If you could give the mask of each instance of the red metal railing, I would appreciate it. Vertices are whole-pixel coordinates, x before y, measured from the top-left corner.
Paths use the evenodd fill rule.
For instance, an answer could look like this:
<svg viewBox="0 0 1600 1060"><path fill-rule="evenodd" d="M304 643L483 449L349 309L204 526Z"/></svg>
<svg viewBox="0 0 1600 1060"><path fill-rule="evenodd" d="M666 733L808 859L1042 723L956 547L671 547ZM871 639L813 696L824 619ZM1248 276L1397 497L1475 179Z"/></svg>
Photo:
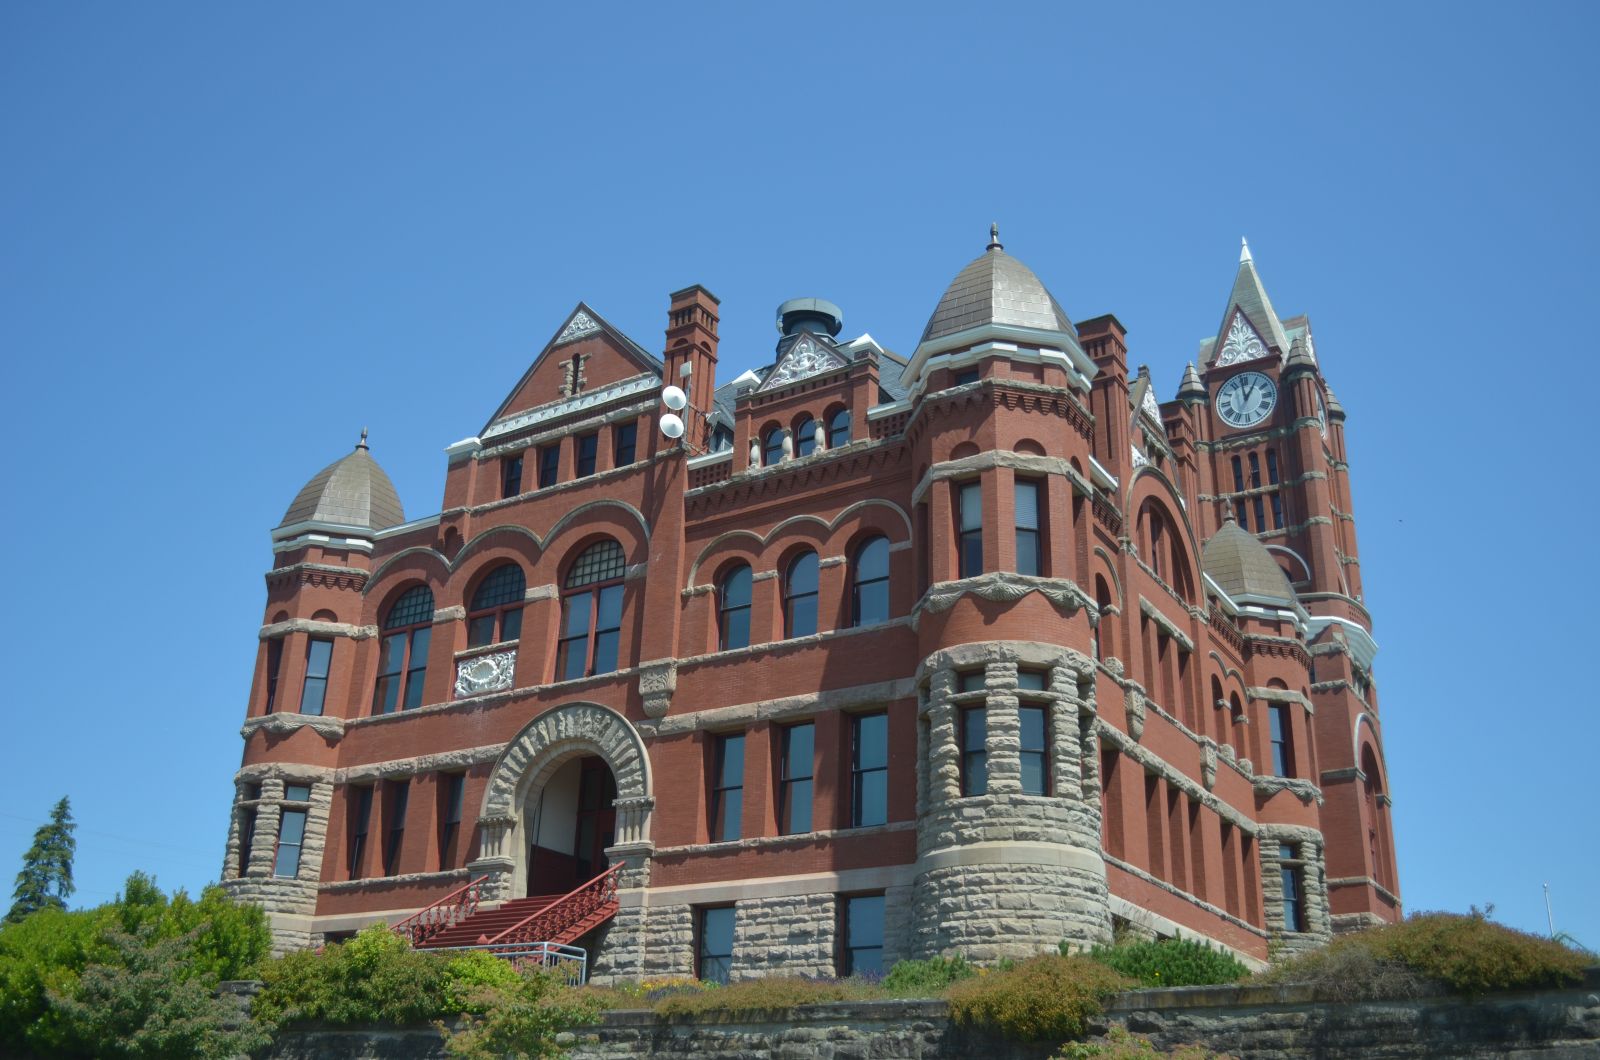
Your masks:
<svg viewBox="0 0 1600 1060"><path fill-rule="evenodd" d="M440 933L471 916L477 911L481 898L481 886L489 877L483 876L472 880L392 927L393 931L407 938L413 946L420 946Z"/></svg>
<svg viewBox="0 0 1600 1060"><path fill-rule="evenodd" d="M617 876L621 867L620 863L492 937L482 936L477 940L479 945L491 946L540 942L571 942L564 935L581 924L595 925L612 915L617 909Z"/></svg>

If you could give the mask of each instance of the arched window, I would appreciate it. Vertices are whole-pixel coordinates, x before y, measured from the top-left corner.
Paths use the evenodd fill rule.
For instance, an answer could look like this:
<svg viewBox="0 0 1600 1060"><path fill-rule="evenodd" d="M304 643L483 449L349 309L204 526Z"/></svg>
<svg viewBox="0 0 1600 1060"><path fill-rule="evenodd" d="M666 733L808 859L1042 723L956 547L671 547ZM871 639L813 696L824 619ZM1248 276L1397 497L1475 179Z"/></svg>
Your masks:
<svg viewBox="0 0 1600 1060"><path fill-rule="evenodd" d="M556 680L566 680L613 671L617 668L626 562L622 547L615 540L607 539L596 543L581 553L568 572L563 589L561 625L556 664Z"/></svg>
<svg viewBox="0 0 1600 1060"><path fill-rule="evenodd" d="M784 433L781 428L773 428L763 437L762 460L763 466L772 466L781 462L783 458L783 447Z"/></svg>
<svg viewBox="0 0 1600 1060"><path fill-rule="evenodd" d="M752 588L752 572L748 564L739 564L726 572L717 584L716 593L718 616L719 650L726 650L748 646L750 642L750 623Z"/></svg>
<svg viewBox="0 0 1600 1060"><path fill-rule="evenodd" d="M481 582L472 599L468 614L468 647L518 640L519 636L525 595L525 575L516 563L507 563L496 568Z"/></svg>
<svg viewBox="0 0 1600 1060"><path fill-rule="evenodd" d="M418 585L406 591L391 606L383 621L380 666L373 702L373 714L378 715L421 706L434 609L434 597L429 587Z"/></svg>
<svg viewBox="0 0 1600 1060"><path fill-rule="evenodd" d="M1097 575L1095 581L1095 590L1096 608L1099 616L1096 645L1099 659L1116 655L1114 617L1109 613L1113 603L1113 598L1108 584L1103 576Z"/></svg>
<svg viewBox="0 0 1600 1060"><path fill-rule="evenodd" d="M789 565L784 578L784 598L785 638L791 638L812 635L817 631L818 597L818 557L814 551L806 551L797 556Z"/></svg>
<svg viewBox="0 0 1600 1060"><path fill-rule="evenodd" d="M876 536L862 543L856 551L852 568L852 626L867 626L883 622L889 618L890 599L889 594L889 543L886 537Z"/></svg>
<svg viewBox="0 0 1600 1060"><path fill-rule="evenodd" d="M803 457L811 455L816 451L816 425L811 416L805 415L794 428L795 448L795 457Z"/></svg>
<svg viewBox="0 0 1600 1060"><path fill-rule="evenodd" d="M832 413L828 418L827 424L828 436L828 446L830 450L839 448L849 443L850 439L851 419L849 408L840 408Z"/></svg>

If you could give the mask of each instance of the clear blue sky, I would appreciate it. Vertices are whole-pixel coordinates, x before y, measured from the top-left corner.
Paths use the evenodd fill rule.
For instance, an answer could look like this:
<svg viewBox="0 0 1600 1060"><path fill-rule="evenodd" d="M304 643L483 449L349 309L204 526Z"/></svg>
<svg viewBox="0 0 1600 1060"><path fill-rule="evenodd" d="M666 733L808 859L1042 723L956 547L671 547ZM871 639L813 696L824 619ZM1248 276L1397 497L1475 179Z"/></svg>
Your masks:
<svg viewBox="0 0 1600 1060"><path fill-rule="evenodd" d="M1594 461L1588 457L1597 284L1595 4L1079 5L846 6L340 5L0 4L0 341L5 368L3 695L0 766L0 900L35 827L64 792L79 818L79 900L106 901L136 867L193 890L218 874L274 527L302 482L350 448L363 424L413 517L439 509L447 444L475 432L580 297L647 346L659 350L669 291L699 281L723 297L723 378L769 357L778 302L813 294L841 304L847 326L908 354L948 279L983 248L990 220L1077 320L1114 311L1165 397L1221 315L1245 234L1279 312L1311 314L1323 366L1345 407L1407 907L1457 909L1491 902L1509 924L1544 929L1543 882L1551 883L1557 925L1600 947L1600 842L1595 785L1600 706L1593 678Z"/></svg>

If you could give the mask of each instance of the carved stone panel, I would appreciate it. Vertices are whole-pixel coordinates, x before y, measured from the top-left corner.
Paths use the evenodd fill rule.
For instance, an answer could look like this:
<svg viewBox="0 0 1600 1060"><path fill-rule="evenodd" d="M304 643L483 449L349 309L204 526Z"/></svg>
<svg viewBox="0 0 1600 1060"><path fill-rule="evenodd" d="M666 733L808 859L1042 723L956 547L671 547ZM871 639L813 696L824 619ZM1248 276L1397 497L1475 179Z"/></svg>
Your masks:
<svg viewBox="0 0 1600 1060"><path fill-rule="evenodd" d="M457 699L512 688L517 652L512 650L482 654L458 660L454 694Z"/></svg>

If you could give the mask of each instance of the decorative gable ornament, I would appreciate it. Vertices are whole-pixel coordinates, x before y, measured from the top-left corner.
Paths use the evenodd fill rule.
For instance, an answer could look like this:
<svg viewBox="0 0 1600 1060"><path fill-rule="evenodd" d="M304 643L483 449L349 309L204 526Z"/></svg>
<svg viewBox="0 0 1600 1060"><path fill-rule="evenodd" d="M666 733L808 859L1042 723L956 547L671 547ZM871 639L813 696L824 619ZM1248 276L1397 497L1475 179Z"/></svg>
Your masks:
<svg viewBox="0 0 1600 1060"><path fill-rule="evenodd" d="M552 345L557 345L582 338L601 330L601 325L580 308L558 335Z"/></svg>
<svg viewBox="0 0 1600 1060"><path fill-rule="evenodd" d="M1257 332L1242 311L1236 310L1226 337L1213 365L1221 367L1269 356L1268 349Z"/></svg>
<svg viewBox="0 0 1600 1060"><path fill-rule="evenodd" d="M1149 465L1150 461L1142 451L1136 446L1130 446L1132 467L1135 469Z"/></svg>
<svg viewBox="0 0 1600 1060"><path fill-rule="evenodd" d="M804 334L794 343L760 388L760 392L774 390L806 378L844 367L847 362L808 334Z"/></svg>
<svg viewBox="0 0 1600 1060"><path fill-rule="evenodd" d="M1159 425L1162 421L1158 403L1154 395L1154 386L1146 388L1141 404L1142 411L1155 423Z"/></svg>

